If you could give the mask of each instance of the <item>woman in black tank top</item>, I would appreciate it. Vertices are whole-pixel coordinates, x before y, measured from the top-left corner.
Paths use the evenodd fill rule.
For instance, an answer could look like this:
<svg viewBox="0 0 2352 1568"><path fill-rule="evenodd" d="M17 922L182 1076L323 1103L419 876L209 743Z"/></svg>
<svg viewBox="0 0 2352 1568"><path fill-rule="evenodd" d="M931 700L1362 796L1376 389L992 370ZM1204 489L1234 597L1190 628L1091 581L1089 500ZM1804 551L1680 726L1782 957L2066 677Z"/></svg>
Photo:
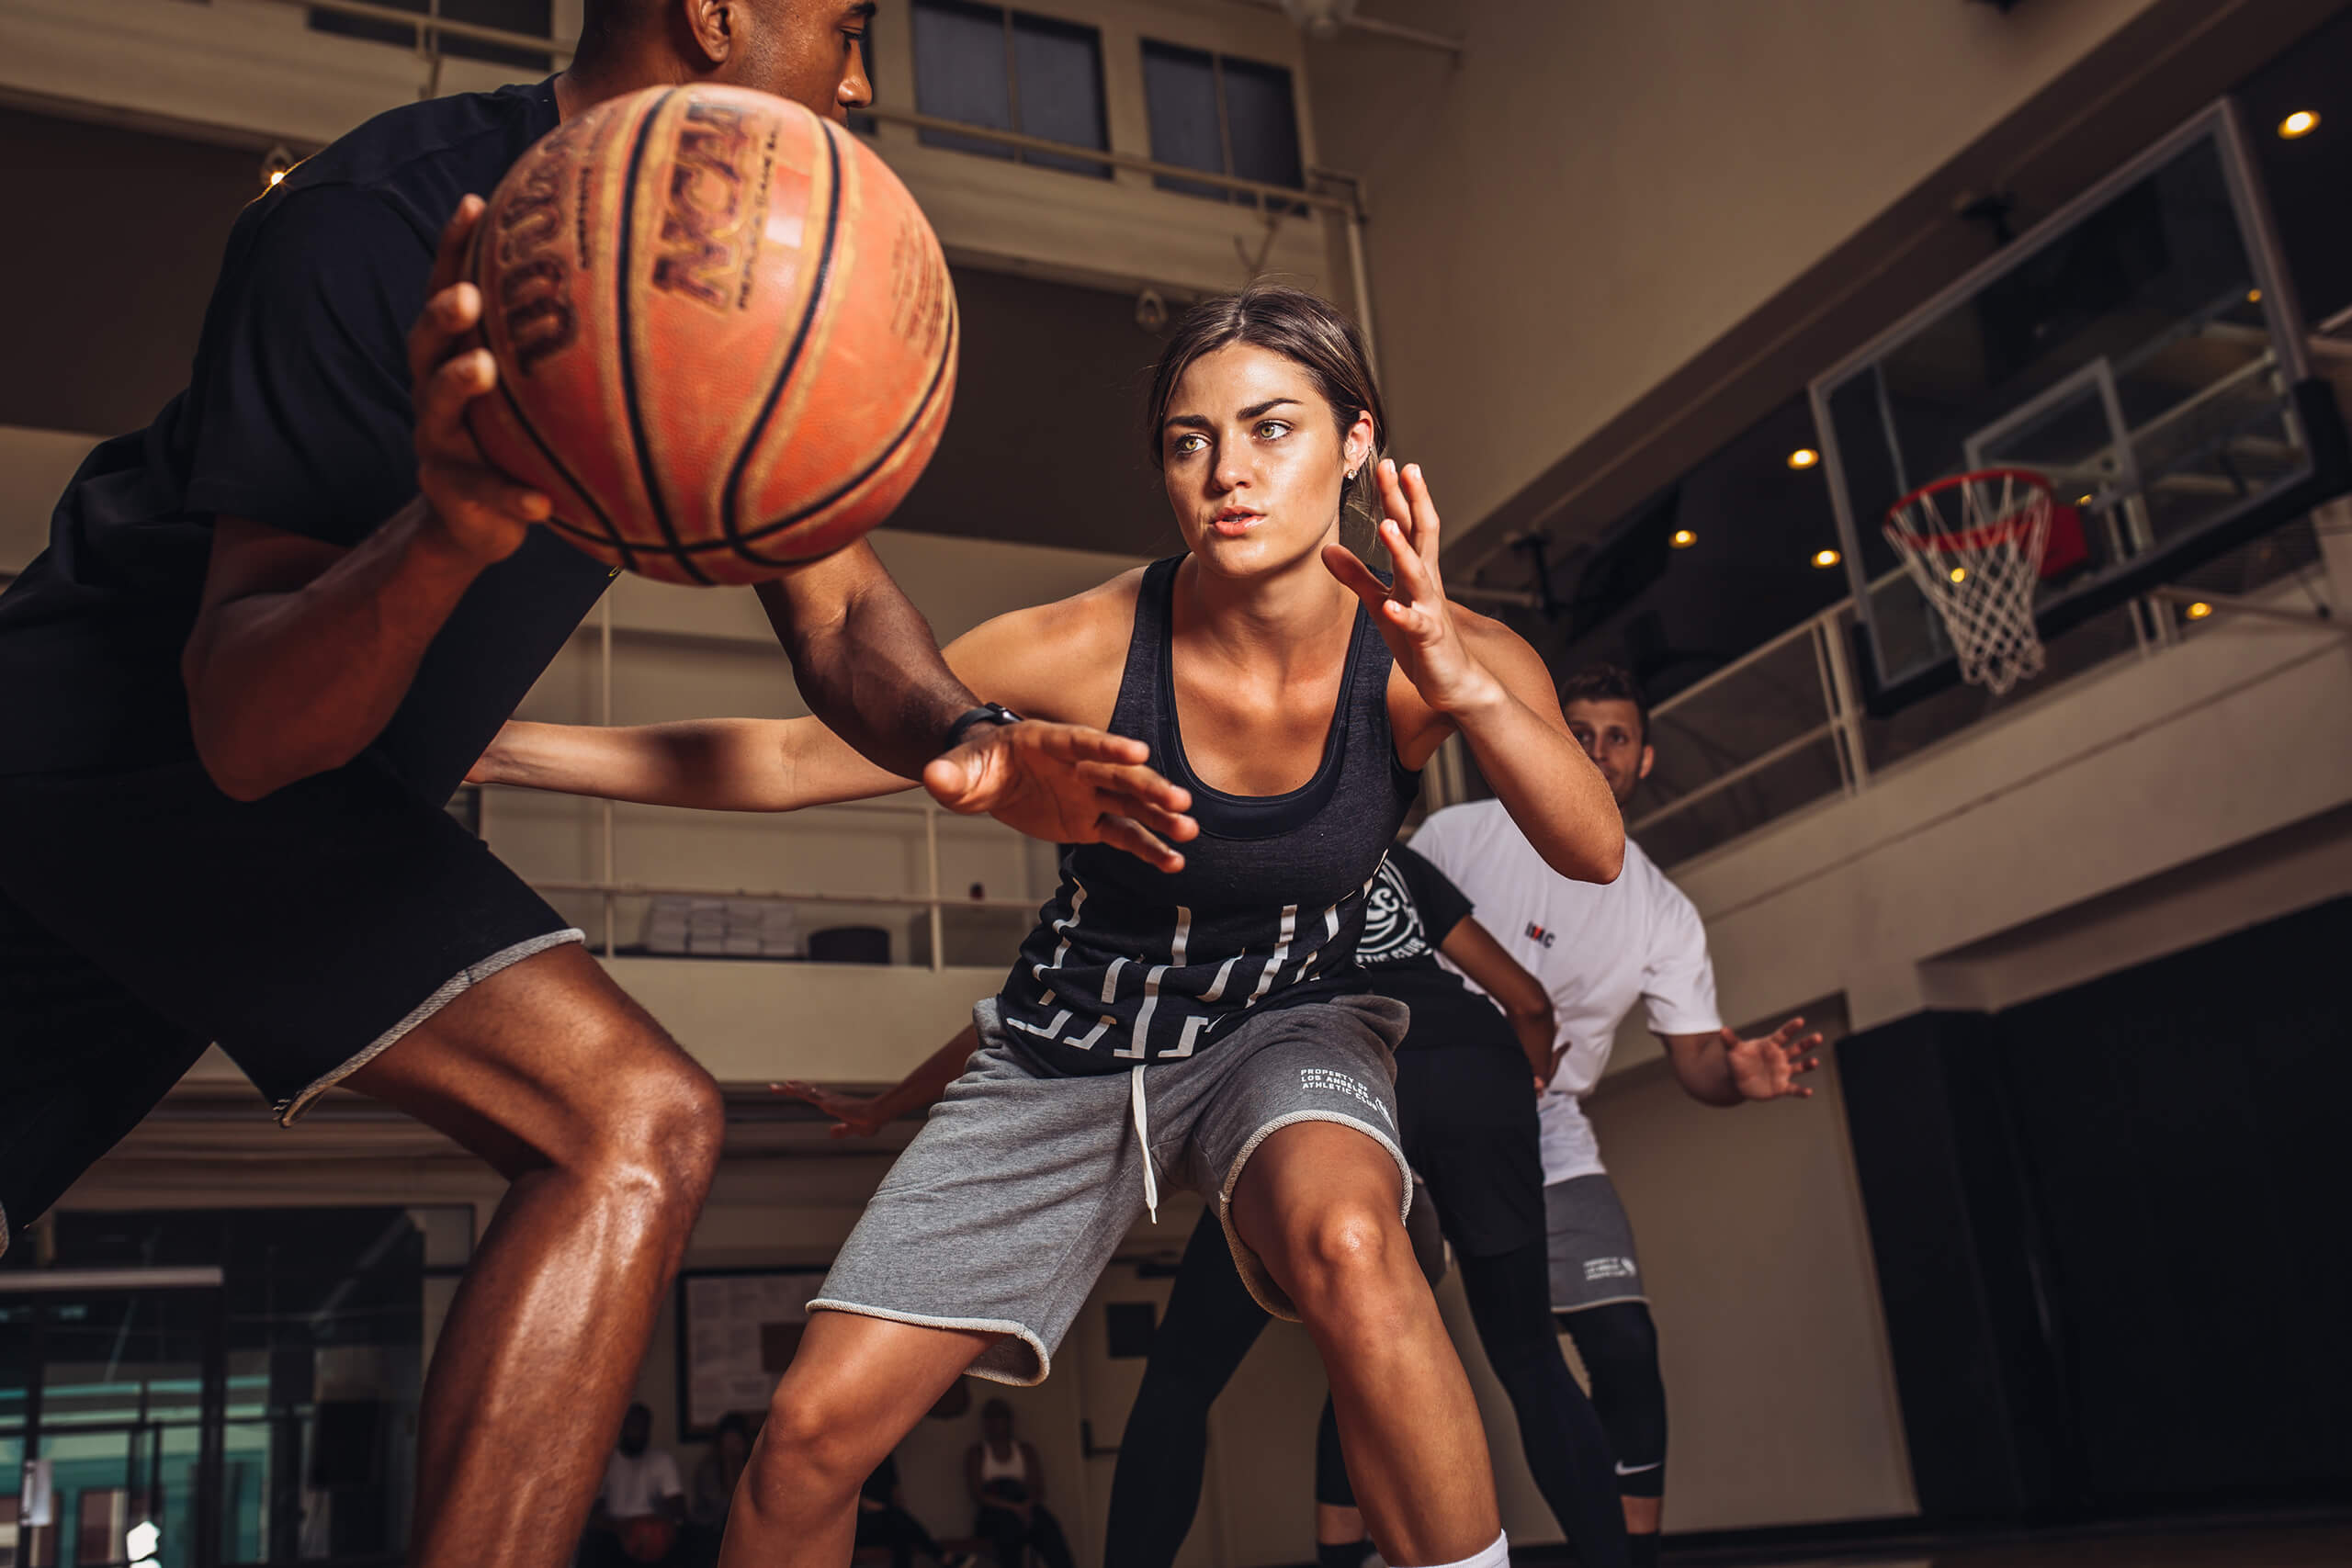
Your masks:
<svg viewBox="0 0 2352 1568"><path fill-rule="evenodd" d="M960 1373L1037 1376L1066 1319L1042 1334L1020 1312L926 1305L925 1290L955 1264L888 1262L953 1231L978 1248L1021 1216L972 1213L996 1200L967 1167L1002 1158L1008 1192L1036 1165L1032 1143L1074 1137L1067 1127L974 1123L984 1091L1014 1107L1046 1099L1102 1103L1081 1081L1128 1075L1142 1182L1156 1205L1152 1098L1181 1104L1232 1040L1238 1063L1282 1018L1308 1043L1307 1087L1353 1082L1365 1112L1276 1116L1249 1136L1215 1198L1252 1290L1293 1303L1326 1360L1363 1514L1391 1563L1499 1565L1505 1559L1485 1444L1468 1384L1397 1221L1402 1157L1379 1127L1384 1092L1311 1064L1315 1030L1349 1023L1366 891L1416 790L1419 767L1456 732L1529 839L1563 875L1607 882L1623 860L1623 829L1606 784L1561 722L1541 660L1508 628L1446 602L1438 566L1440 520L1419 469L1374 462L1384 430L1380 400L1352 325L1312 295L1261 286L1195 308L1177 325L1156 376L1148 429L1187 552L1061 603L998 617L947 648L948 664L974 690L1033 718L1103 728L1147 743L1151 764L1187 793L1199 830L1178 855L1148 830L1186 831L1180 818L1085 824L1110 843L1064 849L1059 886L983 1021L984 1050L894 1171L842 1256L782 1386L730 1527L726 1564L841 1562L858 1481ZM607 732L511 725L476 778L705 808L786 809L905 787L810 721L717 721ZM1384 580L1340 542L1350 502L1374 512L1396 572ZM1077 1220L1049 1235L1022 1232L1003 1270L1084 1240ZM1090 1193L1114 1172L1109 1155L1054 1168L1059 1189ZM960 754L950 752L924 779L943 801L954 796ZM1133 797L1107 767L1105 801ZM1082 1299L1092 1276L1056 1286Z"/></svg>

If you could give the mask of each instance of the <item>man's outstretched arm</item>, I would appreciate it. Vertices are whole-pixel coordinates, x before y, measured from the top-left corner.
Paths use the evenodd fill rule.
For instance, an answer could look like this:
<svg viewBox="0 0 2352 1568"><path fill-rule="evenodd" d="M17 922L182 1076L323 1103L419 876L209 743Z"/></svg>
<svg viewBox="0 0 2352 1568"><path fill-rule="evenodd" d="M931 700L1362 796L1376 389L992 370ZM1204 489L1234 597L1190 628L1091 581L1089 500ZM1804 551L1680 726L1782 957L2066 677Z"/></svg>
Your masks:
<svg viewBox="0 0 2352 1568"><path fill-rule="evenodd" d="M1713 1033L1661 1034L1674 1074L1687 1093L1704 1104L1730 1108L1752 1100L1812 1097L1813 1090L1796 1080L1819 1064L1812 1054L1823 1043L1819 1032L1800 1035L1804 1020L1794 1016L1769 1035L1743 1039L1728 1027Z"/></svg>
<svg viewBox="0 0 2352 1568"><path fill-rule="evenodd" d="M770 1086L774 1091L805 1101L834 1119L832 1137L872 1136L889 1122L935 1103L964 1071L970 1055L979 1048L977 1026L967 1025L892 1088L874 1097L846 1096L801 1080L788 1080Z"/></svg>

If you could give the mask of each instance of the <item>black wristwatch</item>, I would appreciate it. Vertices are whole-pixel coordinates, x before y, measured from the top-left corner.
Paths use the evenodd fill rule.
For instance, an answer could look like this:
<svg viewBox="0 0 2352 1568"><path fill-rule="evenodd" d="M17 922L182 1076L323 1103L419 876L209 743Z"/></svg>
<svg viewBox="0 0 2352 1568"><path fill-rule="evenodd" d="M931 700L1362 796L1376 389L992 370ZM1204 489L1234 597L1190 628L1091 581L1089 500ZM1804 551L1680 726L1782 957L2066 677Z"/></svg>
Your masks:
<svg viewBox="0 0 2352 1568"><path fill-rule="evenodd" d="M974 726L983 724L1007 726L1022 722L1020 716L1000 703L987 703L965 711L950 724L944 750L953 750L964 743L969 731Z"/></svg>

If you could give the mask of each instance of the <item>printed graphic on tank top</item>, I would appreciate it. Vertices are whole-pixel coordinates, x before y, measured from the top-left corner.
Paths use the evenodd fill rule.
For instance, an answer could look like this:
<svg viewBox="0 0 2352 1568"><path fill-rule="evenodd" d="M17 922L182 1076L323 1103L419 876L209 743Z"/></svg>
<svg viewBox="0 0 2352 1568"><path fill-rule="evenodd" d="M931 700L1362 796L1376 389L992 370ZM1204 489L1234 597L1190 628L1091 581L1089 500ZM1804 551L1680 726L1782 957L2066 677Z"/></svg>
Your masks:
<svg viewBox="0 0 2352 1568"><path fill-rule="evenodd" d="M1319 767L1300 789L1274 796L1232 796L1204 784L1191 770L1178 728L1170 648L1171 604L1180 556L1147 568L1110 732L1145 741L1152 768L1192 793L1200 836L1184 847L1185 867L1171 875L1100 844L1062 848L1059 883L999 996L1003 1026L1049 1069L1086 1075L1190 1057L1214 1042L1221 1026L1255 1008L1283 1006L1362 990L1365 980L1355 961L1369 889L1419 788L1419 777L1396 761L1385 702L1392 655L1360 606Z"/></svg>

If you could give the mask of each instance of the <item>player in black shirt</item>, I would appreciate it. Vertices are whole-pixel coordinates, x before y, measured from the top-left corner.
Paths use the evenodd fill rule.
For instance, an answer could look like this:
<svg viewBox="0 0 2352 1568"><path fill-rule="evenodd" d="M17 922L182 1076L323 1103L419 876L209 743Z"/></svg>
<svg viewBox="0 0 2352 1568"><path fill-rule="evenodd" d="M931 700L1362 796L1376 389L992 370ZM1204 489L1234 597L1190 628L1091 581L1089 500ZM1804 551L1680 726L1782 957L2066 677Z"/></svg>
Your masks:
<svg viewBox="0 0 2352 1568"><path fill-rule="evenodd" d="M485 1157L513 1182L444 1329L424 1396L412 1561L554 1564L576 1537L652 1321L711 1176L723 1117L715 1085L593 962L560 917L441 810L455 785L605 586L607 570L540 528L548 502L482 466L462 418L495 375L487 352L461 349L481 301L457 276L481 199L538 136L595 102L657 83L722 82L770 90L836 118L870 98L858 42L872 6L847 0L589 0L572 68L546 83L426 102L381 115L305 163L238 219L187 388L146 430L99 446L55 508L51 542L0 604L0 1236L36 1219L217 1040L288 1120L337 1082L404 1109ZM798 567L761 591L808 705L876 761L923 779L943 801L1060 840L1113 839L1169 866L1179 860L1133 818L1182 837L1180 794L1139 768L1146 747L1063 726L988 724L952 750L977 699L944 665L927 627L862 543Z"/></svg>

